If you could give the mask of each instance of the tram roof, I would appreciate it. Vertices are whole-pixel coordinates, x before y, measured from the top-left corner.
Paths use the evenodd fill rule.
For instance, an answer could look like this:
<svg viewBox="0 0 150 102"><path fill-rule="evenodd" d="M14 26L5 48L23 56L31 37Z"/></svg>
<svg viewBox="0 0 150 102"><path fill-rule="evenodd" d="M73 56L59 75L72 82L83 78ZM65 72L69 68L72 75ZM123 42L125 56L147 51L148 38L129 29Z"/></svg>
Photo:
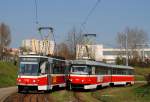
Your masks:
<svg viewBox="0 0 150 102"><path fill-rule="evenodd" d="M38 57L45 58L50 58L50 57L38 55L21 55L18 57L37 57L40 58Z"/></svg>
<svg viewBox="0 0 150 102"><path fill-rule="evenodd" d="M74 64L83 65L88 65L101 66L113 68L117 68L128 69L134 69L134 68L130 66L118 65L108 64L96 61L88 60L72 60L72 64L76 65Z"/></svg>
<svg viewBox="0 0 150 102"><path fill-rule="evenodd" d="M18 57L24 57L29 58L27 57L38 58L44 58L53 59L65 61L66 60L59 57L51 56L46 56L42 55L44 56L40 55L21 55Z"/></svg>

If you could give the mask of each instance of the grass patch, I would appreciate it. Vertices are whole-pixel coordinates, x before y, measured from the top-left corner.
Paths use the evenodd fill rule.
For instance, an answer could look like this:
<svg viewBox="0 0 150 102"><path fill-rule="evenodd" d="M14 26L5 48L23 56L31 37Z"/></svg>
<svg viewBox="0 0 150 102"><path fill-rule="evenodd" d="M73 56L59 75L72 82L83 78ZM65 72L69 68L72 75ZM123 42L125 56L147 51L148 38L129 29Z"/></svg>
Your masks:
<svg viewBox="0 0 150 102"><path fill-rule="evenodd" d="M14 66L12 63L8 62L4 62L0 61L0 87L5 87L12 86L16 85L17 71L17 66Z"/></svg>
<svg viewBox="0 0 150 102"><path fill-rule="evenodd" d="M144 76L150 73L150 68L143 68L135 67L135 74L138 75L143 75Z"/></svg>
<svg viewBox="0 0 150 102"><path fill-rule="evenodd" d="M135 67L135 71L134 69L135 73L135 80L138 81L145 81L145 76L149 74L150 72L150 68L143 68Z"/></svg>
<svg viewBox="0 0 150 102"><path fill-rule="evenodd" d="M150 86L148 86L141 84L135 84L135 85L127 87L117 87L107 88L101 91L95 92L94 95L97 99L98 98L100 101L105 102L149 102L150 98Z"/></svg>
<svg viewBox="0 0 150 102"><path fill-rule="evenodd" d="M150 98L150 86L142 84L136 84L132 86L125 86L127 87L122 86L114 87L109 87L98 90L90 91L79 91L78 97L80 98L81 102L149 102ZM74 93L73 91L69 91L64 90L60 91L55 91L51 93L51 95L54 99L57 102L73 102L78 101L75 98Z"/></svg>
<svg viewBox="0 0 150 102"><path fill-rule="evenodd" d="M145 76L141 75L135 75L135 81L145 81Z"/></svg>
<svg viewBox="0 0 150 102"><path fill-rule="evenodd" d="M51 93L51 95L54 99L56 102L68 102L74 100L73 93L74 92L70 91L63 90L61 91L55 91Z"/></svg>
<svg viewBox="0 0 150 102"><path fill-rule="evenodd" d="M77 95L76 92L72 91L63 90L61 91L55 91L51 93L51 95L53 98L55 102L79 102L77 101L82 102L101 102L98 100L94 97L93 98L92 93L94 92L88 91L83 92L85 91L79 91L78 90ZM77 96L74 95L76 94Z"/></svg>
<svg viewBox="0 0 150 102"><path fill-rule="evenodd" d="M150 100L150 86L148 85L144 85L139 87L138 87L134 89L134 93L136 93L136 95L142 98L145 97L146 98L147 96Z"/></svg>

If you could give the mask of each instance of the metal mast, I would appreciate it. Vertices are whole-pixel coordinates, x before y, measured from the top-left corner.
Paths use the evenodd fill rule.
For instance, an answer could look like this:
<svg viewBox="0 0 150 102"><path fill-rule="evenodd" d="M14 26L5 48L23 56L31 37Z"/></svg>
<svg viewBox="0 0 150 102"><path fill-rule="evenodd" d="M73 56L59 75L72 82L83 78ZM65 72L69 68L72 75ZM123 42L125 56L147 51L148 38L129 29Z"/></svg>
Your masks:
<svg viewBox="0 0 150 102"><path fill-rule="evenodd" d="M96 34L83 34L83 38L81 44L79 45L78 52L78 58L81 59L95 59L95 46L96 42L95 44L96 39L95 41L96 37Z"/></svg>
<svg viewBox="0 0 150 102"><path fill-rule="evenodd" d="M46 54L44 55L49 54L49 52L53 50L52 47L53 46L50 46L51 41L50 43L52 37L50 36L53 35L53 38L54 40L53 29L52 27L39 27L38 29L42 37L43 44L43 48L41 48L41 53ZM42 29L43 30L48 30L48 34L43 35L45 34L41 34ZM55 43L55 41L53 42ZM54 45L55 48L55 44Z"/></svg>

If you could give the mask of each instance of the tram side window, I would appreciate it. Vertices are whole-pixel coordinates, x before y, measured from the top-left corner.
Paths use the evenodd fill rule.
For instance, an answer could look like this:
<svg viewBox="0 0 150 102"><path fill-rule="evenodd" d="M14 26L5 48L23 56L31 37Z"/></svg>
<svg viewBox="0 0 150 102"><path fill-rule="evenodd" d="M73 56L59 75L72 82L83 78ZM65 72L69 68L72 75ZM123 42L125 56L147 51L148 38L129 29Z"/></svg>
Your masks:
<svg viewBox="0 0 150 102"><path fill-rule="evenodd" d="M53 74L64 74L65 69L64 71L65 68L65 65L63 61L55 61L53 65Z"/></svg>
<svg viewBox="0 0 150 102"><path fill-rule="evenodd" d="M127 75L128 73L126 69L113 69L112 74L117 75Z"/></svg>
<svg viewBox="0 0 150 102"><path fill-rule="evenodd" d="M117 74L117 70L115 69L113 69L112 72L112 74L116 75Z"/></svg>
<svg viewBox="0 0 150 102"><path fill-rule="evenodd" d="M123 71L118 69L117 72L118 75L123 75Z"/></svg>
<svg viewBox="0 0 150 102"><path fill-rule="evenodd" d="M95 72L96 75L101 75L100 70L100 68L96 67Z"/></svg>
<svg viewBox="0 0 150 102"><path fill-rule="evenodd" d="M95 71L97 75L108 75L108 70L106 68L100 67L96 67L96 70Z"/></svg>
<svg viewBox="0 0 150 102"><path fill-rule="evenodd" d="M46 74L50 74L50 62L49 64L47 61L45 70Z"/></svg>
<svg viewBox="0 0 150 102"><path fill-rule="evenodd" d="M133 75L134 74L133 70L129 69L128 71L128 75Z"/></svg>
<svg viewBox="0 0 150 102"><path fill-rule="evenodd" d="M128 70L126 69L121 69L121 74L124 75L128 75Z"/></svg>
<svg viewBox="0 0 150 102"><path fill-rule="evenodd" d="M90 67L92 68L89 67L90 71L88 72L92 71L91 72L90 74L95 75L95 66Z"/></svg>
<svg viewBox="0 0 150 102"><path fill-rule="evenodd" d="M123 71L119 69L117 69L117 74L119 75L123 75Z"/></svg>

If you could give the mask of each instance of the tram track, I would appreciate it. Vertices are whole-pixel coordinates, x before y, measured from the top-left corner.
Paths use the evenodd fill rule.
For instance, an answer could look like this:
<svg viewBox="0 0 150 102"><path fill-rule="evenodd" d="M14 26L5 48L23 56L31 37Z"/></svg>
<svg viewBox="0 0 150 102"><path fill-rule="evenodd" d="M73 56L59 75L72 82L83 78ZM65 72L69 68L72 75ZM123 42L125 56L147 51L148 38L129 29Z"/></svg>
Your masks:
<svg viewBox="0 0 150 102"><path fill-rule="evenodd" d="M45 94L45 99L44 97L45 102L49 102L49 98L48 94Z"/></svg>
<svg viewBox="0 0 150 102"><path fill-rule="evenodd" d="M111 87L102 87L99 89L93 90L93 93L92 91L91 96L100 102L107 102L103 100L100 96L101 96L100 93L103 93L107 88L107 90L113 88Z"/></svg>
<svg viewBox="0 0 150 102"><path fill-rule="evenodd" d="M101 102L106 102L104 101L96 95L94 95L96 94L92 92L91 95L92 97Z"/></svg>
<svg viewBox="0 0 150 102"><path fill-rule="evenodd" d="M31 102L32 102L31 98L32 100L32 94L18 94L17 98L16 96L17 101L22 102L28 102L26 101ZM13 99L12 99L13 101L15 100Z"/></svg>
<svg viewBox="0 0 150 102"><path fill-rule="evenodd" d="M28 93L30 94L24 93L15 93L7 97L5 101L3 102L57 102L57 98L56 100L55 97L52 95L48 93ZM98 102L104 102L99 96L99 92L105 91L103 90L106 88L103 88L99 90L92 90L92 92L90 91L80 91L82 90L78 91L80 90L70 91L66 91L68 96L68 98L66 98L66 101L65 100L62 102L87 102L88 101L87 97L93 101ZM87 92L91 93L91 95L85 93L89 93ZM61 92L60 93L61 95Z"/></svg>
<svg viewBox="0 0 150 102"><path fill-rule="evenodd" d="M75 91L74 90L73 95L75 99L76 100L72 102L85 102L82 98L82 92Z"/></svg>
<svg viewBox="0 0 150 102"><path fill-rule="evenodd" d="M19 101L22 102L24 101L24 96L25 98L24 94L20 94L19 97Z"/></svg>
<svg viewBox="0 0 150 102"><path fill-rule="evenodd" d="M49 95L51 94L25 94L15 93L7 97L4 101L5 102L54 102L51 96Z"/></svg>

